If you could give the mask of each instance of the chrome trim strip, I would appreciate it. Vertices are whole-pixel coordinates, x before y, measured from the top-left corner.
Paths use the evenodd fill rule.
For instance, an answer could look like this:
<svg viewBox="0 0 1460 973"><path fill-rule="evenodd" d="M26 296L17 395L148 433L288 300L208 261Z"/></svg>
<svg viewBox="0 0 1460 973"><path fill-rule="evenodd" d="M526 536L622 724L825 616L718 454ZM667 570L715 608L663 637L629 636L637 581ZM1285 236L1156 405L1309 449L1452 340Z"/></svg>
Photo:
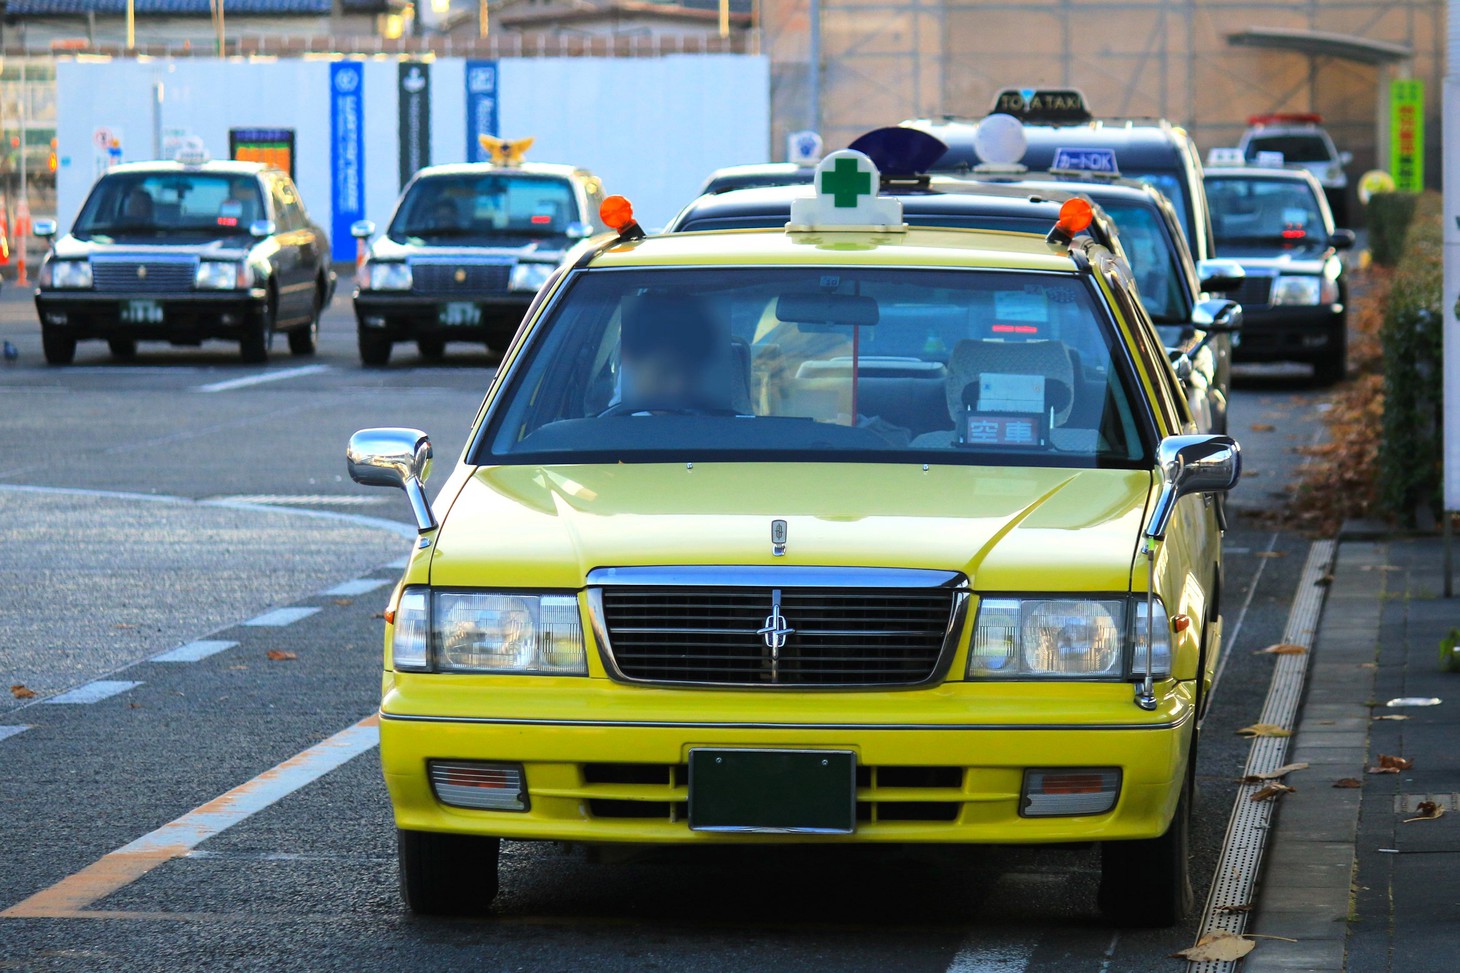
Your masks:
<svg viewBox="0 0 1460 973"><path fill-rule="evenodd" d="M810 724L800 723L636 721L576 720L476 717L445 717L393 714L382 711L379 718L389 721L461 724L548 726L601 728L638 728L736 730L883 731L1006 731L1062 731L1085 730L1108 731L1143 730L1167 730L1179 728L1190 720L1190 711L1177 720L1160 723L1072 724L887 724L841 723Z"/></svg>
<svg viewBox="0 0 1460 973"><path fill-rule="evenodd" d="M967 587L966 579L959 572L917 569L858 567L702 565L682 566L606 567L591 569L587 576L587 586L619 586L774 587L941 588Z"/></svg>

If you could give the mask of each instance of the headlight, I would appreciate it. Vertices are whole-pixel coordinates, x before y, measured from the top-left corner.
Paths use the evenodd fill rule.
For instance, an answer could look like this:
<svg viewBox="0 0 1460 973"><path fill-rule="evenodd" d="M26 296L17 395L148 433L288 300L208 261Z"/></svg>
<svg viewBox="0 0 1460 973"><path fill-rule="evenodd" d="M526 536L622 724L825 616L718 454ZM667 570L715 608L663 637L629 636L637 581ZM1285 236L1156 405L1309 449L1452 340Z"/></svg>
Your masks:
<svg viewBox="0 0 1460 973"><path fill-rule="evenodd" d="M536 291L543 286L556 268L556 264L520 262L514 266L510 280L510 290Z"/></svg>
<svg viewBox="0 0 1460 973"><path fill-rule="evenodd" d="M403 593L395 614L392 660L396 670L487 673L530 673L564 675L587 675L586 653L577 597L571 594L525 594L476 591L430 591L424 588L409 588Z"/></svg>
<svg viewBox="0 0 1460 973"><path fill-rule="evenodd" d="M368 277L370 289L377 290L410 290L413 285L413 277L411 269L408 264L401 262L387 262L375 263L368 264L369 273Z"/></svg>
<svg viewBox="0 0 1460 973"><path fill-rule="evenodd" d="M1045 596L1029 598L985 598L980 601L970 652L968 675L969 679L1005 678L1130 678L1144 673L1144 655L1147 627L1144 597L1105 599L1074 599ZM1164 608L1157 602L1156 640L1153 649L1153 670L1158 678L1170 673L1170 636Z"/></svg>
<svg viewBox="0 0 1460 973"><path fill-rule="evenodd" d="M250 285L247 264L235 261L204 261L199 263L195 281L195 288L201 290L222 290L245 289Z"/></svg>
<svg viewBox="0 0 1460 973"><path fill-rule="evenodd" d="M91 263L85 260L51 260L43 267L41 285L62 289L81 289L93 287Z"/></svg>
<svg viewBox="0 0 1460 973"><path fill-rule="evenodd" d="M1270 304L1274 306L1313 306L1321 303L1321 278L1314 276L1280 276L1275 278L1271 289Z"/></svg>

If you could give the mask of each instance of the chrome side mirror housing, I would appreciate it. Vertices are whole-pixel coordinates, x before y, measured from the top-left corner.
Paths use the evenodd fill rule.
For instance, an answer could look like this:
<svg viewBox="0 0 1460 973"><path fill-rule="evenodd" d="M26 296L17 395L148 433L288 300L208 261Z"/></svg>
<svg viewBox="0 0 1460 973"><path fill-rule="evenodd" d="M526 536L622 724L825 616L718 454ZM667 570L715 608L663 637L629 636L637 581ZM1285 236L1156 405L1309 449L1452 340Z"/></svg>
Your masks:
<svg viewBox="0 0 1460 973"><path fill-rule="evenodd" d="M1247 275L1241 264L1232 260L1216 258L1209 258L1198 262L1198 273L1201 289L1208 293L1230 293L1240 289Z"/></svg>
<svg viewBox="0 0 1460 973"><path fill-rule="evenodd" d="M34 220L32 224L32 232L35 237L42 239L49 239L55 236L58 230L57 221L53 219L44 218Z"/></svg>
<svg viewBox="0 0 1460 973"><path fill-rule="evenodd" d="M350 227L350 232L351 236L357 239L367 239L375 235L376 227L373 221L362 219L352 223Z"/></svg>
<svg viewBox="0 0 1460 973"><path fill-rule="evenodd" d="M1163 541L1177 502L1186 495L1225 492L1235 487L1241 475L1241 454L1239 444L1232 437L1220 435L1181 435L1164 438L1157 448L1157 464L1163 478L1163 486L1146 530L1146 536L1152 540Z"/></svg>
<svg viewBox="0 0 1460 973"><path fill-rule="evenodd" d="M255 238L265 238L274 235L277 229L274 221L268 220L256 220L250 224L249 229L250 235Z"/></svg>
<svg viewBox="0 0 1460 973"><path fill-rule="evenodd" d="M1226 299L1216 299L1198 303L1193 310L1192 322L1195 326L1210 333L1235 332L1241 330L1244 319L1242 306L1234 301Z"/></svg>
<svg viewBox="0 0 1460 973"><path fill-rule="evenodd" d="M565 229L565 233L570 239L579 240L587 238L594 234L594 230L592 225L586 222L580 221L576 221L568 224Z"/></svg>
<svg viewBox="0 0 1460 973"><path fill-rule="evenodd" d="M417 429L388 427L360 430L350 437L346 455L348 472L354 481L363 485L401 488L406 492L420 534L432 530L438 526L424 493L423 485L431 470L433 454L429 436Z"/></svg>

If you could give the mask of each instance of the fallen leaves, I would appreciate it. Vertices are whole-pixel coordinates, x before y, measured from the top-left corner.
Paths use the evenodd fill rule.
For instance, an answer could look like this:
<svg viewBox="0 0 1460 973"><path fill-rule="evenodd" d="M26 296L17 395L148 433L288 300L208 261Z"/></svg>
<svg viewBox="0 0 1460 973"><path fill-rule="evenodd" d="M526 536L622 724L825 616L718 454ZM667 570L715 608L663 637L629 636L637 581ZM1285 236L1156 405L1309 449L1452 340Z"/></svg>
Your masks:
<svg viewBox="0 0 1460 973"><path fill-rule="evenodd" d="M293 661L298 659L297 653L283 650L269 650L265 653L268 660L273 661Z"/></svg>
<svg viewBox="0 0 1460 973"><path fill-rule="evenodd" d="M1260 558L1280 558L1288 556L1286 551L1270 550L1258 552L1253 556Z"/></svg>
<svg viewBox="0 0 1460 973"><path fill-rule="evenodd" d="M1416 807L1416 816L1404 819L1402 823L1410 823L1437 819L1443 816L1445 809L1433 801L1426 800L1419 803Z"/></svg>
<svg viewBox="0 0 1460 973"><path fill-rule="evenodd" d="M33 698L38 694L26 686L20 683L11 685L10 690L13 697L17 699L29 699Z"/></svg>
<svg viewBox="0 0 1460 973"><path fill-rule="evenodd" d="M1256 723L1239 729L1234 732L1248 739L1260 737L1288 737L1292 736L1292 731L1270 723Z"/></svg>
<svg viewBox="0 0 1460 973"><path fill-rule="evenodd" d="M1251 431L1256 432L1271 432L1275 430L1275 425L1271 423L1253 423L1250 427Z"/></svg>
<svg viewBox="0 0 1460 973"><path fill-rule="evenodd" d="M1195 963L1206 962L1231 962L1243 958L1255 948L1255 941L1223 930L1217 930L1201 937L1194 945L1171 955L1175 958L1182 959Z"/></svg>
<svg viewBox="0 0 1460 973"><path fill-rule="evenodd" d="M1413 765L1413 759L1384 754L1380 754L1376 765L1368 768L1366 773L1373 774L1397 774L1404 770L1410 769Z"/></svg>
<svg viewBox="0 0 1460 973"><path fill-rule="evenodd" d="M1242 914L1250 912L1254 907L1252 902L1235 905L1225 905L1217 907L1214 911L1220 914Z"/></svg>
<svg viewBox="0 0 1460 973"><path fill-rule="evenodd" d="M1292 655L1305 654L1309 651L1306 647L1292 643L1278 643L1257 651L1253 654L1286 655Z"/></svg>
<svg viewBox="0 0 1460 973"><path fill-rule="evenodd" d="M349 598L334 598L334 604L341 607L346 607L353 604L353 599Z"/></svg>
<svg viewBox="0 0 1460 973"><path fill-rule="evenodd" d="M1305 762L1298 762L1285 765L1270 771L1247 775L1241 779L1241 783L1248 784L1260 783L1265 781L1278 780L1284 777L1288 774L1309 768L1310 764Z"/></svg>
<svg viewBox="0 0 1460 973"><path fill-rule="evenodd" d="M1333 788L1344 789L1357 789L1362 787L1362 782L1359 778L1349 777L1336 780L1332 785Z"/></svg>
<svg viewBox="0 0 1460 973"><path fill-rule="evenodd" d="M1258 802L1278 797L1284 794L1296 792L1296 788L1279 782L1272 782L1254 792L1248 799L1253 802Z"/></svg>

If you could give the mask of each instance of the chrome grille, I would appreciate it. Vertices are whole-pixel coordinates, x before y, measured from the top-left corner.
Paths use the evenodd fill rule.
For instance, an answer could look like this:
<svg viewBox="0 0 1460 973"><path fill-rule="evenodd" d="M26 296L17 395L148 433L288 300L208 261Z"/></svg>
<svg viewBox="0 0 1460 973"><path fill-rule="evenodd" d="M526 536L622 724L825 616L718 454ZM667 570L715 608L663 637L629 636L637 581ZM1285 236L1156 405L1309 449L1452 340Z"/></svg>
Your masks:
<svg viewBox="0 0 1460 973"><path fill-rule="evenodd" d="M956 586L913 587L789 585L781 588L771 584L737 586L685 585L609 585L590 591L604 643L618 674L628 680L649 682L804 687L917 685L938 678L965 596ZM767 628L791 629L780 640Z"/></svg>
<svg viewBox="0 0 1460 973"><path fill-rule="evenodd" d="M191 291L194 286L197 264L192 260L150 261L137 260L92 260L93 289L114 293L173 292Z"/></svg>
<svg viewBox="0 0 1460 973"><path fill-rule="evenodd" d="M460 262L412 262L413 290L420 293L458 295L469 295L477 293L505 291L508 287L512 266L508 263L493 264Z"/></svg>
<svg viewBox="0 0 1460 973"><path fill-rule="evenodd" d="M1273 278L1265 276L1247 276L1239 288L1230 298L1247 307L1257 307L1269 305L1270 300L1270 294L1273 284Z"/></svg>

